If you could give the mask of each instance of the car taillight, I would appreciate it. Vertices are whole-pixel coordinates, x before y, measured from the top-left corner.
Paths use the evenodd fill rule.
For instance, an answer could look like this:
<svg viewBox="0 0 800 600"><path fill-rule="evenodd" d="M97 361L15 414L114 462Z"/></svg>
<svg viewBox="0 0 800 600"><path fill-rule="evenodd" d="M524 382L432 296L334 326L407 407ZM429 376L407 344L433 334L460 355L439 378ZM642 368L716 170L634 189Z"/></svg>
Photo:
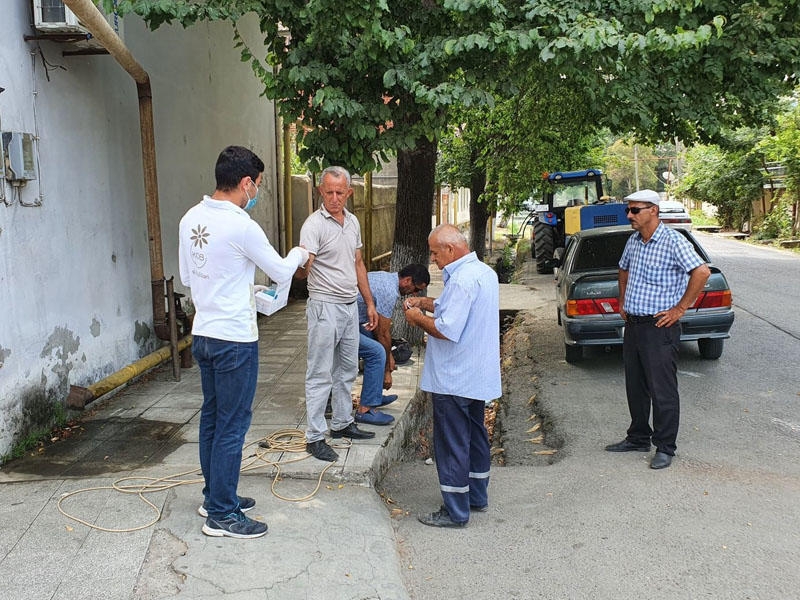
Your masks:
<svg viewBox="0 0 800 600"><path fill-rule="evenodd" d="M732 304L732 295L730 290L722 290L720 291L716 291L702 292L692 306L693 309L708 308L713 308L730 307Z"/></svg>
<svg viewBox="0 0 800 600"><path fill-rule="evenodd" d="M566 307L566 312L567 316L579 316L605 314L613 314L619 312L619 304L617 298L601 298L597 299L568 300Z"/></svg>

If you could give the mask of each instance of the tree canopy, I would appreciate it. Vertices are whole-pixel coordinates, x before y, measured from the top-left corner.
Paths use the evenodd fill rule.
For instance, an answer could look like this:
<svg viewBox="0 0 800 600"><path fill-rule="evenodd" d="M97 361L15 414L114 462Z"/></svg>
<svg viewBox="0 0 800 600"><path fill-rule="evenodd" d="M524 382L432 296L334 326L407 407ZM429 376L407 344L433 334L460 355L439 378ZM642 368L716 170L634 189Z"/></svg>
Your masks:
<svg viewBox="0 0 800 600"><path fill-rule="evenodd" d="M244 60L251 60L269 98L279 100L282 116L306 124L303 158L345 164L360 172L372 169L379 154L414 148L420 139L436 140L445 125L448 107L492 105L490 90L509 87L497 78L512 55L517 57L520 70L548 63L563 79L583 90L597 121L615 131L632 131L650 139L713 139L726 123L763 121L765 105L794 84L798 63L800 16L798 1L761 0L753 2L709 0L662 0L642 2L626 0L572 0L565 2L474 0L122 0L117 10L140 13L152 29L175 20L186 26L201 20L229 20L235 24L246 12L258 14L267 55L259 56L235 33Z"/></svg>
<svg viewBox="0 0 800 600"><path fill-rule="evenodd" d="M493 107L495 95L512 95L516 83L503 77L511 60L520 71L540 72L544 68L581 98L566 97L567 107L579 105L589 123L619 133L631 132L640 140L715 141L726 127L767 122L777 96L795 87L800 64L800 0L351 0L118 0L117 11L139 13L152 29L173 21L187 26L206 19L232 21L236 43L285 120L302 122L302 156L315 170L327 164L340 164L360 173L377 167L377 159L396 151L398 159L398 196L392 268L427 259L426 240L431 221L437 142L449 122L448 113L455 107ZM257 14L266 52L256 52L236 29L236 23L247 13Z"/></svg>

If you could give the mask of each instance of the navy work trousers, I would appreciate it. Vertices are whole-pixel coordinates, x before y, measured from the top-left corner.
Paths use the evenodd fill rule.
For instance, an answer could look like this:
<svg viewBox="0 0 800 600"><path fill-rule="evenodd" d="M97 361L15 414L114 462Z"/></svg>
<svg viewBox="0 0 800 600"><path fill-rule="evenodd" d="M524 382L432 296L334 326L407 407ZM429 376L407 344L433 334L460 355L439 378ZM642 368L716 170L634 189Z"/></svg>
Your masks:
<svg viewBox="0 0 800 600"><path fill-rule="evenodd" d="M632 422L627 432L627 439L634 444L648 444L652 441L658 451L674 456L679 425L680 404L677 377L677 360L681 329L679 324L668 327L655 327L655 321L636 323L629 320L625 326L623 352L627 399ZM653 425L651 430L649 422L652 405Z"/></svg>
<svg viewBox="0 0 800 600"><path fill-rule="evenodd" d="M468 522L470 513L470 506L482 507L488 505L488 488L490 465L490 450L487 431L484 424L485 402L458 396L433 393L434 452L443 504L454 522Z"/></svg>

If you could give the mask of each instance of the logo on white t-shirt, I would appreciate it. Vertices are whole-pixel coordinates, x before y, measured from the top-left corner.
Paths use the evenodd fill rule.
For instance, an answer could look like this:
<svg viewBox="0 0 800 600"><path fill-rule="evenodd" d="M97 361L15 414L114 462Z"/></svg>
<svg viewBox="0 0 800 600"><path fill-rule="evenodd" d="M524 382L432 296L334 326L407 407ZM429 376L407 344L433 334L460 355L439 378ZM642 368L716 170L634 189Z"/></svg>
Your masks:
<svg viewBox="0 0 800 600"><path fill-rule="evenodd" d="M203 248L204 244L209 244L208 239L210 236L205 226L199 225L197 227L192 229L192 234L190 238L192 241L191 257L196 267L201 268L205 265L207 258Z"/></svg>

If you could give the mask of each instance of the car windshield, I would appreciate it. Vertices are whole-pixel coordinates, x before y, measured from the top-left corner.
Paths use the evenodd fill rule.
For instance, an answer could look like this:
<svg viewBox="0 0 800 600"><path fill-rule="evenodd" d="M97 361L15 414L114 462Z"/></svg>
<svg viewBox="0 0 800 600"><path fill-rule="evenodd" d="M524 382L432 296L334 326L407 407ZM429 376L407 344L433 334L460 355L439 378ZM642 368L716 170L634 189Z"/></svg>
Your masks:
<svg viewBox="0 0 800 600"><path fill-rule="evenodd" d="M558 184L553 187L553 208L559 208L589 204L593 204L598 202L596 186L595 181L584 181L567 184Z"/></svg>

